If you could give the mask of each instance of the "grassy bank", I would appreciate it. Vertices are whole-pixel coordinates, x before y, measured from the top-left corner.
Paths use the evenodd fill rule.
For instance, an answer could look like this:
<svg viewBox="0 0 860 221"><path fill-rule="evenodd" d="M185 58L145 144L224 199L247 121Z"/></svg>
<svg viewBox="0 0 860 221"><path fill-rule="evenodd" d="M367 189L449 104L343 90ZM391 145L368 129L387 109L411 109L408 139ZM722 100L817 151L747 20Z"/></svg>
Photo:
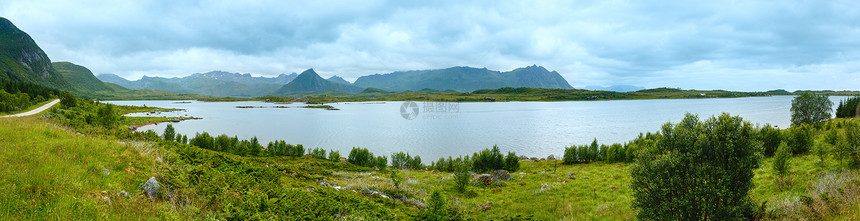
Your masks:
<svg viewBox="0 0 860 221"><path fill-rule="evenodd" d="M396 185L389 169L376 170L347 163L313 159L308 155L297 157L239 156L160 139L153 133L123 131L127 124L152 121L160 119L121 117L111 129L89 124L85 129L66 127L62 120L33 116L13 119L0 119L0 161L0 218L17 220L50 219L153 219L164 220L203 219L279 219L408 220L425 209L432 191L441 192L450 208L470 220L494 220L517 217L528 217L538 220L634 220L637 211L631 208L630 163L595 163L563 165L560 160L522 161L518 171L511 173L513 180L504 182L506 186L493 185L485 186L472 182L464 193L454 190L454 173L431 170L395 170L401 181ZM839 171L839 162L829 155L822 165L816 156L809 154L792 157L790 161L791 169L784 186L772 168L773 159L769 158L756 170L751 198L758 203L767 202L760 212L768 219L856 219L860 206L859 176L856 170ZM155 199L146 198L139 186L153 176L162 184L162 189ZM839 119L821 128L838 129L834 125L848 120ZM93 111L100 108L85 106L72 111ZM818 131L815 139L822 139L823 131ZM129 196L120 195L124 190Z"/></svg>

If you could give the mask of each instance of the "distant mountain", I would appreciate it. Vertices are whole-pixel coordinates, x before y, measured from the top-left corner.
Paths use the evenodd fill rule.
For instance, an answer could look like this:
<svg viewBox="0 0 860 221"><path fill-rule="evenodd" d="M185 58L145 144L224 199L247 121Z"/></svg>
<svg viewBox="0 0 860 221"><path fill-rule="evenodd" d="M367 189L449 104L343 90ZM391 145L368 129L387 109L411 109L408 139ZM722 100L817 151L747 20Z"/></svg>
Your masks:
<svg viewBox="0 0 860 221"><path fill-rule="evenodd" d="M261 77L254 77L249 74L232 73L220 71L213 71L211 72L194 74L180 78L171 78L151 77L145 76L139 80L135 81L130 81L112 74L102 74L97 77L103 81L116 84L131 89L146 89L167 91L177 93L192 93L202 95L224 97L228 96L235 97L255 97L268 95L282 86L290 82L298 76L295 72L289 75L283 74L273 78Z"/></svg>
<svg viewBox="0 0 860 221"><path fill-rule="evenodd" d="M351 85L351 83L340 77L336 75L325 80L327 80L336 83L344 84L349 85Z"/></svg>
<svg viewBox="0 0 860 221"><path fill-rule="evenodd" d="M503 87L524 87L573 89L558 72L551 72L542 67L534 65L528 67L520 68L506 72L493 71L485 68L455 67L443 69L395 72L388 74L377 74L359 77L352 85L367 88L376 88L389 91L416 91L424 89L443 90L452 90L469 92L480 89L495 89Z"/></svg>
<svg viewBox="0 0 860 221"><path fill-rule="evenodd" d="M596 86L586 86L585 89L590 90L610 91L621 92L629 92L642 90L646 89L646 88L638 86L628 85L613 85L608 87Z"/></svg>
<svg viewBox="0 0 860 221"><path fill-rule="evenodd" d="M105 84L94 76L90 70L85 67L68 62L55 62L51 64L63 77L66 81L70 83L74 90L81 92L110 91L113 91L114 89Z"/></svg>
<svg viewBox="0 0 860 221"><path fill-rule="evenodd" d="M142 89L139 85L132 81L130 81L117 75L108 73L103 73L105 74L100 74L95 77L97 78L103 82L112 84L124 87L125 88L138 90L136 89Z"/></svg>
<svg viewBox="0 0 860 221"><path fill-rule="evenodd" d="M16 81L34 83L63 90L72 90L71 86L52 66L50 59L28 34L17 28L12 22L5 18L0 17L0 78L8 79L12 81Z"/></svg>
<svg viewBox="0 0 860 221"><path fill-rule="evenodd" d="M346 84L336 83L322 78L312 69L308 69L300 74L291 82L278 89L273 95L284 96L294 95L309 92L317 92L340 91L350 93L358 93L364 90L362 88Z"/></svg>

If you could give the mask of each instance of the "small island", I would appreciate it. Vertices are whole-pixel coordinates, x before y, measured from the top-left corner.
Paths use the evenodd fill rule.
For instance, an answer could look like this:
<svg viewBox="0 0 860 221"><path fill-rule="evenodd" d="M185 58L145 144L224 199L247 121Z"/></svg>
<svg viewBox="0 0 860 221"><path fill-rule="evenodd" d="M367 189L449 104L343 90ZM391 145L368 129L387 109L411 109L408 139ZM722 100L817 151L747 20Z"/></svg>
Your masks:
<svg viewBox="0 0 860 221"><path fill-rule="evenodd" d="M330 105L308 105L303 108L316 108L330 110L339 110L339 109L334 107Z"/></svg>

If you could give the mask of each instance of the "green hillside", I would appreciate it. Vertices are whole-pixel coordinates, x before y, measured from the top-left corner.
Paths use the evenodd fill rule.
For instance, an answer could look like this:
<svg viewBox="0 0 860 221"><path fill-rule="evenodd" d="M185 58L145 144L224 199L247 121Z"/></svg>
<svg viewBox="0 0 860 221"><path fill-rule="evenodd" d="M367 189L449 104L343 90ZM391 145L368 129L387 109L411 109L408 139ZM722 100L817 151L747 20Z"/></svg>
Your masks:
<svg viewBox="0 0 860 221"><path fill-rule="evenodd" d="M49 58L28 34L17 28L12 22L5 18L0 17L0 78L8 79L12 81L29 82L70 91L71 87L57 71L53 69Z"/></svg>
<svg viewBox="0 0 860 221"><path fill-rule="evenodd" d="M108 91L113 91L113 89L95 77L91 71L85 67L68 62L55 62L51 64L72 86L74 90L81 92Z"/></svg>

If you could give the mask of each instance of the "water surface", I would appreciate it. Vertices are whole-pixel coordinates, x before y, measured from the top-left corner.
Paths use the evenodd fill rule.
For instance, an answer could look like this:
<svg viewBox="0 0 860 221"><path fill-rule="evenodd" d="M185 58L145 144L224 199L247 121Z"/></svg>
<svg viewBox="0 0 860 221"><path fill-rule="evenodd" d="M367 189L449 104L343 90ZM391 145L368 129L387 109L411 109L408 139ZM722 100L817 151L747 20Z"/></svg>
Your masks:
<svg viewBox="0 0 860 221"><path fill-rule="evenodd" d="M754 124L770 124L783 128L790 127L790 108L792 96L739 98L707 99L624 100L598 101L465 103L445 104L445 112L437 112L437 103L415 102L419 115L408 121L401 113L402 102L354 102L329 104L341 110L301 108L303 103L277 104L258 102L199 102L181 103L174 101L110 101L109 103L128 105L142 105L186 109L186 111L159 114L165 116L186 115L205 118L174 123L177 132L192 137L196 133L206 131L213 135L226 134L244 139L257 136L263 144L282 139L293 144L302 144L306 149L318 147L340 151L342 156L346 156L352 147L363 147L378 155L402 151L420 155L426 163L441 156L469 154L497 144L503 151L514 151L519 155L545 157L551 154L562 155L565 147L590 143L595 138L601 143L627 142L641 133L658 131L661 125L669 121L678 122L687 112L698 114L702 119L725 112L740 116ZM144 126L140 130L153 130L161 134L167 124ZM236 106L288 106L291 108L236 108ZM836 103L845 97L830 97ZM427 112L432 105L435 112Z"/></svg>

